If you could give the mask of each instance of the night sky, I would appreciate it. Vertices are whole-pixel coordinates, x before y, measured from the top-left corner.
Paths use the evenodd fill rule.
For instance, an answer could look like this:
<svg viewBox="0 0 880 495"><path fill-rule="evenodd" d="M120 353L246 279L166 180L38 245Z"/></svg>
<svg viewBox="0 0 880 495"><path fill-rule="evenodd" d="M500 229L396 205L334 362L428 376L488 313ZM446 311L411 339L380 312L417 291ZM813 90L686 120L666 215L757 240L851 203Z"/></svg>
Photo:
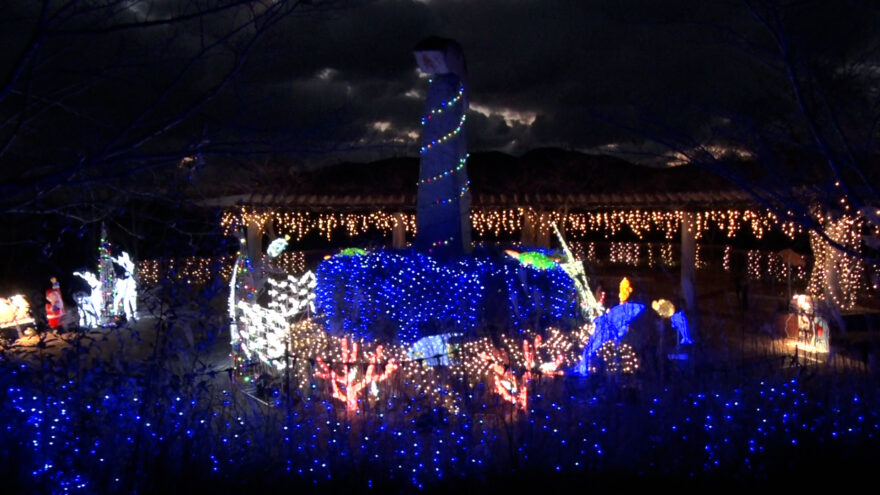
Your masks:
<svg viewBox="0 0 880 495"><path fill-rule="evenodd" d="M645 147L645 122L654 122L688 134L701 143L711 138L732 114L762 124L787 112L779 106L780 92L788 89L767 51L773 52L773 41L745 2L646 1L393 1L365 3L357 8L327 12L284 31L281 53L272 56L255 71L256 89L270 104L253 106L254 121L276 122L293 115L298 125L329 129L330 141L400 147L404 154L416 150L425 85L412 59L411 48L422 38L432 34L456 39L465 51L470 73L471 110L468 116L468 144L473 151L498 150L517 154L536 147L557 146L586 151L603 151L616 144L635 150ZM782 9L793 40L823 64L843 64L844 57L861 56L878 41L874 21L853 15L858 11L877 16L880 12L856 3L792 2Z"/></svg>
<svg viewBox="0 0 880 495"><path fill-rule="evenodd" d="M98 225L111 220L124 238L149 223L190 240L189 228L163 220L194 196L249 192L282 176L295 181L300 170L323 164L418 156L427 77L418 70L411 50L429 35L454 39L462 46L468 65L467 149L471 152L499 151L519 156L531 150L553 147L656 165L680 164L683 151L705 147L765 165L803 152L824 160L803 114L805 107L840 156L872 157L876 150L880 7L869 1L542 1L312 0L307 2L231 0L53 1L44 4L24 0L0 3L0 203L8 227L0 236L0 246L31 255L56 256L48 246L64 235L96 241ZM799 160L773 169L767 189L816 180ZM734 168L709 170L740 187ZM804 102L792 91L793 79L804 89Z"/></svg>
<svg viewBox="0 0 880 495"><path fill-rule="evenodd" d="M123 2L112 18L86 21L79 15L50 27L60 33L46 39L38 54L46 63L33 73L33 91L52 98L72 82L80 84L50 111L54 118L35 124L34 133L16 152L19 159L35 160L103 153L108 145L128 145L162 126L164 118L206 92L235 60L242 63L231 82L151 144L164 151L172 147L231 155L281 153L307 160L369 159L416 154L426 81L413 60L412 47L432 34L457 40L464 49L470 73L469 150L496 150L516 154L549 145L587 152L637 151L647 156L629 155L630 160L653 160L668 150L655 144L657 133L683 137L678 140L736 146L736 126L775 126L795 113L779 56L780 45L763 22L779 21L785 27L786 42L817 75L830 74L822 83L835 94L842 88L869 102L871 92L856 77L876 70L879 9L871 2L791 1L787 2L705 1L430 1L392 0L309 2L274 24L240 60L244 36L210 52L163 96L191 56L253 10L231 9L202 20L140 30L114 30L73 36L65 32L123 22L154 21L187 12L177 1ZM4 6L3 66L11 67L40 11L31 2ZM143 133L126 127L148 109ZM32 151L34 142L45 143L48 136L56 153Z"/></svg>

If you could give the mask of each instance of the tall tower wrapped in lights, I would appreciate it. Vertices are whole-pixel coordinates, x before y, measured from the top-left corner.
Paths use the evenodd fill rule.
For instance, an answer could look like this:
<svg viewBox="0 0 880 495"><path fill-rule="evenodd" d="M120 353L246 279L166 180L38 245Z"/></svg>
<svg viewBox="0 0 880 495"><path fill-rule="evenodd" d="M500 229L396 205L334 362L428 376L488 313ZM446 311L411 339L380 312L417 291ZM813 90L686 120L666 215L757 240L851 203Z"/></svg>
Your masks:
<svg viewBox="0 0 880 495"><path fill-rule="evenodd" d="M467 157L465 130L466 111L468 107L467 86L467 72L463 52L459 44L452 40L434 37L430 37L420 42L413 51L420 70L431 76L426 97L426 111L422 118L422 136L420 152L420 169L418 185L416 249L438 255L455 257L468 251L471 243L470 206L470 194L466 163Z"/></svg>

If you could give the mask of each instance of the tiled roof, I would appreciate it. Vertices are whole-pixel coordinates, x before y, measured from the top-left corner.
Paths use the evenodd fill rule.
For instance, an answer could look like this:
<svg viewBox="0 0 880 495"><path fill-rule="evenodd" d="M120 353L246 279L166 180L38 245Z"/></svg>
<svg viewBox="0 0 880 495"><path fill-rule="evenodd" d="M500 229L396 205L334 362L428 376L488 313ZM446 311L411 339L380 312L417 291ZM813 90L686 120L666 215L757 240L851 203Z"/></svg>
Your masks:
<svg viewBox="0 0 880 495"><path fill-rule="evenodd" d="M537 209L560 208L565 207L578 210L615 209L708 209L756 206L755 202L747 192L735 190L726 191L652 192L627 194L617 193L591 193L571 194L541 193L473 194L471 207L480 208L532 207ZM227 196L202 200L201 205L208 207L231 207L243 205L259 207L276 207L307 210L336 209L373 209L414 210L416 205L416 194L358 194L332 195L252 193Z"/></svg>

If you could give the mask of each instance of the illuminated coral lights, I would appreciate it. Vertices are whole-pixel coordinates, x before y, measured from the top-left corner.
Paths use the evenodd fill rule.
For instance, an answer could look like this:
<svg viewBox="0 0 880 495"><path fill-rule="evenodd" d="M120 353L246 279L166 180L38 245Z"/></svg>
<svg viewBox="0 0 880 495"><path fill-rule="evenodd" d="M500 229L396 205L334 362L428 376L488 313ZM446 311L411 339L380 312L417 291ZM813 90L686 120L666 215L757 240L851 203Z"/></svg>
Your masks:
<svg viewBox="0 0 880 495"><path fill-rule="evenodd" d="M373 394L378 395L376 383L384 381L399 368L394 359L386 360L383 355L383 346L377 346L375 351L371 357L364 373L359 376L358 369L358 342L340 337L342 357L342 371L338 371L323 360L321 356L317 356L317 369L314 376L330 382L333 397L344 402L349 411L356 411L358 407L358 399L364 389L371 386Z"/></svg>

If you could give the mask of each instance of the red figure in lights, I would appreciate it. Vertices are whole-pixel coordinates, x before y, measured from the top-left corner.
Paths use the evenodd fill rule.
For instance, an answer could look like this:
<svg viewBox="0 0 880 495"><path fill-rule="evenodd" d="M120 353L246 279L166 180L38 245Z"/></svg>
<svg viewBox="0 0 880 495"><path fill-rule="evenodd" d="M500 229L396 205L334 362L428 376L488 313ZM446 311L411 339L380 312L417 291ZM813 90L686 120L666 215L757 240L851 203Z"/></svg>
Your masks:
<svg viewBox="0 0 880 495"><path fill-rule="evenodd" d="M358 397L365 388L379 382L386 380L392 373L398 369L398 365L394 360L390 360L386 363L384 372L380 374L376 373L376 368L382 359L383 351L383 346L378 346L373 357L369 362L365 374L357 379L357 369L358 343L353 341L350 345L346 337L341 337L343 370L340 374L324 362L320 356L316 359L318 366L315 376L323 379L330 380L334 398L344 401L348 410L355 412L358 408Z"/></svg>
<svg viewBox="0 0 880 495"><path fill-rule="evenodd" d="M487 363L494 379L495 390L504 400L512 403L526 411L528 404L528 386L532 379L532 374L534 370L544 375L562 375L564 371L557 369L564 363L564 357L561 353L552 361L536 366L536 356L543 343L542 337L537 334L532 345L527 339L523 339L523 348L524 372L518 380L509 368L500 364L500 359L486 353L481 353L480 357Z"/></svg>
<svg viewBox="0 0 880 495"><path fill-rule="evenodd" d="M58 328L61 324L61 319L65 312L59 283L56 278L52 277L50 280L52 283L52 287L46 291L46 311L48 322L50 328Z"/></svg>

